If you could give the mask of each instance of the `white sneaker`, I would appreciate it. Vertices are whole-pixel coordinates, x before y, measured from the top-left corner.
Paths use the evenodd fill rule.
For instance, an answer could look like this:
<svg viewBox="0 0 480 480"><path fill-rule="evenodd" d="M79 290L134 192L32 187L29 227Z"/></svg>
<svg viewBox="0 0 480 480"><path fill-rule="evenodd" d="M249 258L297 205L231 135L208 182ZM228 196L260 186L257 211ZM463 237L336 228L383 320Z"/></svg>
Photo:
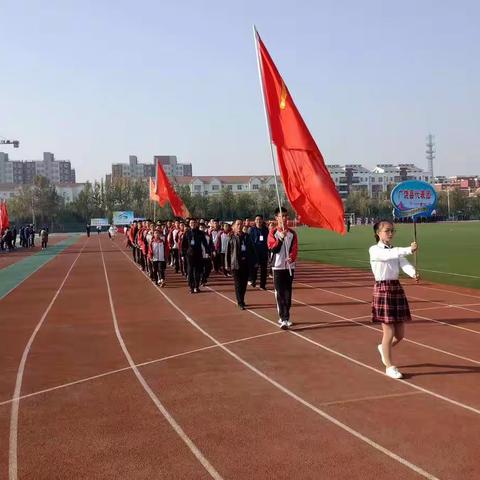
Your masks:
<svg viewBox="0 0 480 480"><path fill-rule="evenodd" d="M279 325L282 325L283 322L282 319L279 318L277 322Z"/></svg>
<svg viewBox="0 0 480 480"><path fill-rule="evenodd" d="M161 285L162 283L161 279L160 281L159 279L157 282L157 285Z"/></svg>
<svg viewBox="0 0 480 480"><path fill-rule="evenodd" d="M288 328L288 322L286 321L282 321L281 323L281 327L279 327L283 330L287 330Z"/></svg>
<svg viewBox="0 0 480 480"><path fill-rule="evenodd" d="M402 379L403 377L403 376L399 370L395 366L391 366L386 369L386 375L394 379Z"/></svg>
<svg viewBox="0 0 480 480"><path fill-rule="evenodd" d="M293 326L293 322L291 321L287 321L287 326L289 327Z"/></svg>
<svg viewBox="0 0 480 480"><path fill-rule="evenodd" d="M381 357L382 362L386 367L386 363L383 352L382 344L379 344L377 347L377 348L379 352Z"/></svg>
<svg viewBox="0 0 480 480"><path fill-rule="evenodd" d="M252 281L248 281L248 285L251 286L252 286Z"/></svg>

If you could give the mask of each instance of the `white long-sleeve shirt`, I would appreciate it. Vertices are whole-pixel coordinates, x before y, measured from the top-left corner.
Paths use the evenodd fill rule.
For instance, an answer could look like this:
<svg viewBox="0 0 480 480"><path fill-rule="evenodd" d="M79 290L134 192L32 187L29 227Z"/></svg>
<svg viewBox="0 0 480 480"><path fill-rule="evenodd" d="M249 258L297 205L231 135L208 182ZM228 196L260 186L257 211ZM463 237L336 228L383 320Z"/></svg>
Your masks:
<svg viewBox="0 0 480 480"><path fill-rule="evenodd" d="M411 255L412 251L411 247L389 247L380 241L378 244L371 246L369 250L371 267L376 281L393 280L398 280L400 268L408 275L413 278L415 278L416 272L414 267L408 261L405 257L407 255Z"/></svg>

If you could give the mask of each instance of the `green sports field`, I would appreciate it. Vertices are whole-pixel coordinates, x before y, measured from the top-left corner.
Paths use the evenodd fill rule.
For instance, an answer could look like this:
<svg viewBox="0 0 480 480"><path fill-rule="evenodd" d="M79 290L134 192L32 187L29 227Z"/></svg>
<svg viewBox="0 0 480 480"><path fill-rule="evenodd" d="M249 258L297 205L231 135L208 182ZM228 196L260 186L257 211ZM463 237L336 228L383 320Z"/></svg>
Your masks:
<svg viewBox="0 0 480 480"><path fill-rule="evenodd" d="M418 260L418 268L421 274L422 278L436 282L480 289L480 222L459 222L431 224L418 224L417 229L417 241L419 245ZM302 227L297 229L299 236L300 259L365 269L369 269L368 248L375 243L371 224L366 226L353 226L348 234L343 236L319 229ZM413 225L396 225L396 234L394 240L395 246L408 246L413 239ZM413 264L413 255L409 259Z"/></svg>

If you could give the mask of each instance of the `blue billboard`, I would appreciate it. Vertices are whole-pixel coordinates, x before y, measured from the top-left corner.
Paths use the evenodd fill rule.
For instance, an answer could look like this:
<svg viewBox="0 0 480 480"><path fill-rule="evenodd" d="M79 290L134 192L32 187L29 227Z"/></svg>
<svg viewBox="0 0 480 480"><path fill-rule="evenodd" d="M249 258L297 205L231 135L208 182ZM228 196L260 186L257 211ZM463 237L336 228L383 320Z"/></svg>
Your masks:
<svg viewBox="0 0 480 480"><path fill-rule="evenodd" d="M134 218L134 212L132 211L114 211L113 214L113 224L116 225L129 225L133 222Z"/></svg>
<svg viewBox="0 0 480 480"><path fill-rule="evenodd" d="M391 199L394 209L393 215L398 218L412 217L413 218L430 217L435 209L437 202L437 193L431 184L417 180L407 180L395 186L391 193Z"/></svg>

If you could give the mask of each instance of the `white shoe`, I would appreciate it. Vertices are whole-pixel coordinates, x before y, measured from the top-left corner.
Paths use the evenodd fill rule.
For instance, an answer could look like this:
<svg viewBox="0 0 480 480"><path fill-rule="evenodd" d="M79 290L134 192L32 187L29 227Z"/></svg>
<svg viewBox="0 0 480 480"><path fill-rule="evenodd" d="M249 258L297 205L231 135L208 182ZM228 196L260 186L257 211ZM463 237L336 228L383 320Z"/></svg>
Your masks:
<svg viewBox="0 0 480 480"><path fill-rule="evenodd" d="M279 318L277 322L279 325L282 325L283 322L282 319Z"/></svg>
<svg viewBox="0 0 480 480"><path fill-rule="evenodd" d="M248 281L248 285L251 286L252 286L252 281Z"/></svg>
<svg viewBox="0 0 480 480"><path fill-rule="evenodd" d="M291 321L287 321L287 326L289 327L293 326L293 322Z"/></svg>
<svg viewBox="0 0 480 480"><path fill-rule="evenodd" d="M394 379L402 379L403 377L403 376L399 370L395 366L391 366L386 369L386 375Z"/></svg>
<svg viewBox="0 0 480 480"><path fill-rule="evenodd" d="M287 330L288 328L288 322L286 321L282 321L281 323L281 327L279 327L283 330Z"/></svg>
<svg viewBox="0 0 480 480"><path fill-rule="evenodd" d="M159 279L157 282L157 285L161 285L162 283L161 279L160 281Z"/></svg>
<svg viewBox="0 0 480 480"><path fill-rule="evenodd" d="M377 347L377 348L379 352L381 357L382 362L386 367L386 363L383 352L382 344L379 344Z"/></svg>

